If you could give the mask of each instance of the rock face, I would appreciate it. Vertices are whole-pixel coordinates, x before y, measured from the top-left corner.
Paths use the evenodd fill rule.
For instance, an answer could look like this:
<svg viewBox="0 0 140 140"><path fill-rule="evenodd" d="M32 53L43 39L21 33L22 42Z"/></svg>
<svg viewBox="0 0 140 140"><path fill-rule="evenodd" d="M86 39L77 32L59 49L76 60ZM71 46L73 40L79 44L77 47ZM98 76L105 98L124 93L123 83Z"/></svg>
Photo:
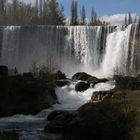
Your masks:
<svg viewBox="0 0 140 140"><path fill-rule="evenodd" d="M75 91L83 91L87 90L90 86L90 84L88 83L82 82L78 82L75 86Z"/></svg>
<svg viewBox="0 0 140 140"><path fill-rule="evenodd" d="M114 79L116 83L116 89L119 90L140 90L140 76L138 75L137 77L123 76L119 75L115 75L114 78Z"/></svg>
<svg viewBox="0 0 140 140"><path fill-rule="evenodd" d="M110 99L112 97L113 93L114 92L108 91L96 91L98 92L93 92L91 99L90 103L91 101L91 103L96 102L102 101L108 99Z"/></svg>
<svg viewBox="0 0 140 140"><path fill-rule="evenodd" d="M58 132L63 133L66 138L72 138L75 140L120 140L129 139L129 133L133 127L133 120L131 116L133 114L127 112L127 113L122 111L121 107L118 103L108 102L104 102L106 101L94 104L90 103L84 105L74 112L56 112L51 114L51 119L50 123L45 127L45 132L53 132L57 133ZM129 115L128 119L126 119L126 115ZM125 125L128 124L128 126Z"/></svg>

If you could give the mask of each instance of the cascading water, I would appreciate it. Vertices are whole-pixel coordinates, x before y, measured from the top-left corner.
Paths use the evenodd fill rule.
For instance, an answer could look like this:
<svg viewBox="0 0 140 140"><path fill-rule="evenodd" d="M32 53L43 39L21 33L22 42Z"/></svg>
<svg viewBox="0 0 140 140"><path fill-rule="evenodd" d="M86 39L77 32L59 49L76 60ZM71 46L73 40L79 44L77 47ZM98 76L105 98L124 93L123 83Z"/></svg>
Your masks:
<svg viewBox="0 0 140 140"><path fill-rule="evenodd" d="M116 32L114 27L102 27L80 26L44 26L22 27L16 26L0 27L0 34L1 38L0 43L0 64L8 65L11 68L17 67L19 71L27 71L30 69L33 62L40 65L49 65L49 63L54 63L51 64L65 72L66 74L71 75L78 71L85 71L92 74L96 74L98 76L102 76L106 77L114 74L114 71L125 74L132 72L138 73L140 69L138 65L140 56L138 52L140 52L139 47L139 40L140 28L138 24L128 26L126 29L117 29Z"/></svg>
<svg viewBox="0 0 140 140"><path fill-rule="evenodd" d="M124 74L126 73L126 66L128 58L129 44L129 38L131 29L131 25L124 31L123 32L120 28L115 30L118 30L108 35L107 39L106 48L106 52L104 56L104 58L102 64L102 70L103 75L111 75L115 73L113 72Z"/></svg>
<svg viewBox="0 0 140 140"><path fill-rule="evenodd" d="M98 76L106 77L111 76L116 72L120 73L125 74L132 72L136 74L140 72L140 25L136 24L130 25L126 29L117 28L116 31L114 27L100 27L80 26L76 27L68 26L44 26L22 27L15 27L11 26L7 27L0 27L0 63L8 66L11 68L17 67L19 71L28 71L30 68L33 62L46 65L50 63L53 65L57 64L57 67L66 73L70 75L78 71L85 71ZM4 118L0 118L0 131L6 130L18 130L20 135L20 140L30 140L34 139L38 140L42 139L49 139L49 136L44 134L40 131L45 126L47 122L46 118L49 113L54 110L74 110L90 100L91 96L94 91L107 90L114 88L114 84L110 83L103 83L97 84L94 88L90 88L84 92L76 92L74 88L76 83L71 81L71 84L67 86L61 88L57 88L56 92L58 99L61 104L56 104L51 108L42 111L35 116L29 115L28 116L22 115L15 115L11 117ZM51 139L57 139L51 135ZM59 136L59 138L61 139L63 137Z"/></svg>
<svg viewBox="0 0 140 140"><path fill-rule="evenodd" d="M59 87L56 88L56 94L60 103L61 104L56 104L51 107L51 108L43 110L39 113L36 115L15 115L10 117L0 118L0 132L11 131L18 132L19 134L19 140L44 140L48 139L53 140L63 140L63 139L62 135L58 134L59 135L53 134L47 134L42 131L47 123L47 118L48 114L55 110L64 110L71 111L76 110L82 105L88 102L89 102L93 92L98 91L105 91L114 88L114 82L112 81L106 83L102 83L96 84L94 88L90 87L90 88L83 92L76 92L75 90L75 86L79 81L71 82L71 84L69 85L67 85L61 88Z"/></svg>
<svg viewBox="0 0 140 140"><path fill-rule="evenodd" d="M23 27L16 27L10 26L1 28L2 33L1 50L0 64L8 65L11 68L17 67L19 71L28 71L30 68L33 62L42 65L47 65L51 61L59 68L65 72L70 75L78 71L86 71L90 73L96 70L98 70L104 54L106 41L106 36L112 31L112 27L100 27L80 26L76 27L70 26L45 26Z"/></svg>
<svg viewBox="0 0 140 140"><path fill-rule="evenodd" d="M137 69L135 68L139 66L140 62L138 59L140 50L138 49L139 47L138 40L139 40L138 36L139 32L139 28L138 30L139 25L135 24L134 25L130 25L124 30L123 30L119 28L114 32L109 34L107 37L106 50L101 67L101 72L103 75L112 76L113 74L130 75L130 74L133 75L139 73L140 69L138 68ZM136 62L135 58L136 56L137 60ZM137 37L137 41L136 39Z"/></svg>

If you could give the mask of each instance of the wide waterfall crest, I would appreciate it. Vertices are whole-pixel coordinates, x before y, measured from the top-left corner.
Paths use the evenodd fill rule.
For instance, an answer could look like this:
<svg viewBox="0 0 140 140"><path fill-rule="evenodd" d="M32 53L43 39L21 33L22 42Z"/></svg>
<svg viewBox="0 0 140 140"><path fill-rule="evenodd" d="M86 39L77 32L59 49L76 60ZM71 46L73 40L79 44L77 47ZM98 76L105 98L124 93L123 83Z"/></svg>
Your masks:
<svg viewBox="0 0 140 140"><path fill-rule="evenodd" d="M79 71L83 71L100 76L106 77L114 74L114 72L124 73L126 74L131 72L135 73L139 73L140 69L139 65L140 61L140 53L139 40L140 28L138 24L134 24L122 29L115 29L115 27L107 26L98 26L100 27L92 26L29 26L22 26L24 27L16 26L9 26L0 28L0 64L6 65L12 68L17 67L19 71L23 72L29 70L33 62L34 62L40 65L46 65L51 62L59 69L60 69L69 75Z"/></svg>

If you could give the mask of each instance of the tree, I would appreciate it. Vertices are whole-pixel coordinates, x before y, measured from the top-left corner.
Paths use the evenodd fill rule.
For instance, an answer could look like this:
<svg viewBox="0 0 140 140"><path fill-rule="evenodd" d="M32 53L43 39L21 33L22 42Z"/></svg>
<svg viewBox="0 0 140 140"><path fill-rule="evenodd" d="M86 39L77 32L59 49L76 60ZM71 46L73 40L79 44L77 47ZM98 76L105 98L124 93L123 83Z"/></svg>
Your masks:
<svg viewBox="0 0 140 140"><path fill-rule="evenodd" d="M74 15L74 24L77 25L78 23L78 12L77 1L75 1L74 8L74 12L75 10Z"/></svg>
<svg viewBox="0 0 140 140"><path fill-rule="evenodd" d="M140 17L139 15L138 23L140 24Z"/></svg>
<svg viewBox="0 0 140 140"><path fill-rule="evenodd" d="M44 0L43 11L43 24L47 24L48 20L48 1L46 1Z"/></svg>
<svg viewBox="0 0 140 140"><path fill-rule="evenodd" d="M78 23L78 19L77 21L78 17L77 10L78 10L77 5L77 1L73 0L71 6L71 25L77 25Z"/></svg>
<svg viewBox="0 0 140 140"><path fill-rule="evenodd" d="M134 23L137 23L137 16L135 16Z"/></svg>
<svg viewBox="0 0 140 140"><path fill-rule="evenodd" d="M91 16L90 25L92 25L92 26L97 24L97 15L95 11L94 12L94 8L92 8L91 12Z"/></svg>
<svg viewBox="0 0 140 140"><path fill-rule="evenodd" d="M18 0L12 0L12 22L14 25L18 22L16 20L17 18L16 19L17 14L18 2Z"/></svg>
<svg viewBox="0 0 140 140"><path fill-rule="evenodd" d="M43 5L42 0L40 0L39 6L40 18L42 18L43 12Z"/></svg>
<svg viewBox="0 0 140 140"><path fill-rule="evenodd" d="M35 7L35 17L38 17L38 0L36 0Z"/></svg>
<svg viewBox="0 0 140 140"><path fill-rule="evenodd" d="M127 18L127 14L125 14L125 25L126 27L128 23Z"/></svg>
<svg viewBox="0 0 140 140"><path fill-rule="evenodd" d="M128 14L128 24L132 24L132 20L131 13L130 11Z"/></svg>
<svg viewBox="0 0 140 140"><path fill-rule="evenodd" d="M7 1L5 0L0 0L0 15L4 15L5 14L6 4Z"/></svg>
<svg viewBox="0 0 140 140"><path fill-rule="evenodd" d="M0 0L0 25L34 25L43 24L48 25L46 24L59 25L64 25L65 16L64 15L64 7L57 2L57 0L36 0L35 4L34 5L32 4L26 3L16 0L11 0L11 3L6 2L9 0Z"/></svg>
<svg viewBox="0 0 140 140"><path fill-rule="evenodd" d="M81 14L81 23L79 24L84 25L86 24L85 18L86 20L85 8L84 4L82 7Z"/></svg>
<svg viewBox="0 0 140 140"><path fill-rule="evenodd" d="M49 2L49 24L56 25L64 24L64 18L65 20L64 15L64 8L61 6L60 8L58 2L56 0L52 0L50 1Z"/></svg>
<svg viewBox="0 0 140 140"><path fill-rule="evenodd" d="M6 9L7 0L0 0L0 18L1 24L5 23Z"/></svg>

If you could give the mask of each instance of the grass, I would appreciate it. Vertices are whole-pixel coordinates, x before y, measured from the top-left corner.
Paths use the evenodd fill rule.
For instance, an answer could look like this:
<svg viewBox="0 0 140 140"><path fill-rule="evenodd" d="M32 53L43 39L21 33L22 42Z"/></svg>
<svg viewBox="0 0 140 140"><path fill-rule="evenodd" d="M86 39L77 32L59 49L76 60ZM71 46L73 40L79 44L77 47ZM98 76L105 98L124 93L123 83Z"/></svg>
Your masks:
<svg viewBox="0 0 140 140"><path fill-rule="evenodd" d="M125 104L126 102L126 106L129 110L133 110L131 111L135 112L135 119L134 117L136 124L135 122L135 127L132 133L133 137L133 139L131 140L140 140L140 90L131 91L131 90L126 91L126 90L124 91L120 91L116 92L116 94L114 96L114 100L119 99L119 97L118 97L119 95L122 101L123 99Z"/></svg>

